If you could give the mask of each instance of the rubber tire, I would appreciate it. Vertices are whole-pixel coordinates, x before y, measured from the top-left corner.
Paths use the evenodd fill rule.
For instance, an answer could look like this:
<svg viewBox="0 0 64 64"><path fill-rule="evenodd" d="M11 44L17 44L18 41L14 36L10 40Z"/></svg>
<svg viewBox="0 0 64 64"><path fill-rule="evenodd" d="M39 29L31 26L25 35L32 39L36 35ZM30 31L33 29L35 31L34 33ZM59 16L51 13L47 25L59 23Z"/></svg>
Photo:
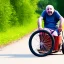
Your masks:
<svg viewBox="0 0 64 64"><path fill-rule="evenodd" d="M29 48L32 53L36 56L41 57L47 56L47 55L51 54L54 47L54 39L50 33L48 31L44 30L38 30L36 31L30 36L29 41ZM45 32L51 37L52 41L52 46L48 53L46 53L41 55L36 53L32 48L32 38L33 38L35 34L36 34L40 32Z"/></svg>
<svg viewBox="0 0 64 64"><path fill-rule="evenodd" d="M62 52L64 55L64 42L62 45Z"/></svg>

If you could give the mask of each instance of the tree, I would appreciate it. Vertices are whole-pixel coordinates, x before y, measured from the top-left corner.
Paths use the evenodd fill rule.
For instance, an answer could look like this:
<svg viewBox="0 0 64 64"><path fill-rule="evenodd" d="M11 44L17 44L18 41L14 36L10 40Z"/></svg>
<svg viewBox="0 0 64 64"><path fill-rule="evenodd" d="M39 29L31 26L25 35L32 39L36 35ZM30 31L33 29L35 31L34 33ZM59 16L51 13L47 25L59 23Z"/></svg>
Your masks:
<svg viewBox="0 0 64 64"><path fill-rule="evenodd" d="M57 8L61 15L64 16L64 0L57 0Z"/></svg>

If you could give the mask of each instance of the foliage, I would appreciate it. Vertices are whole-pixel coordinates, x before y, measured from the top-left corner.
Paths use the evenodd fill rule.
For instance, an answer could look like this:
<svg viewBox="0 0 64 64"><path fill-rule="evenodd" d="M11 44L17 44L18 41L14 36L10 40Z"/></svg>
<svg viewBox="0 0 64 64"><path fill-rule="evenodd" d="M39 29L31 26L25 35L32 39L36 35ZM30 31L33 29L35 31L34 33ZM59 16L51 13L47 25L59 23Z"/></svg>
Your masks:
<svg viewBox="0 0 64 64"><path fill-rule="evenodd" d="M22 25L28 24L32 21L35 20L35 19L37 16L35 12L36 8L37 10L37 6L36 3L37 5L37 0L32 0L34 1L28 0L0 0L0 31L5 31L10 27Z"/></svg>
<svg viewBox="0 0 64 64"><path fill-rule="evenodd" d="M64 16L64 0L57 0L57 8L61 15Z"/></svg>

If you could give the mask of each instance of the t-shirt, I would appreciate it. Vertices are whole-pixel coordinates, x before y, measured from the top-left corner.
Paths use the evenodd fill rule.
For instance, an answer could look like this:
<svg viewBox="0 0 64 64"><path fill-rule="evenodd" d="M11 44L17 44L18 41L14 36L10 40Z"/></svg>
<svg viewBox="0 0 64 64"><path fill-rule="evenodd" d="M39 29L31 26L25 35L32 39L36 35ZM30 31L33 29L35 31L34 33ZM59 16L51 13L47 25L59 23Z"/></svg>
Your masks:
<svg viewBox="0 0 64 64"><path fill-rule="evenodd" d="M49 28L54 30L57 29L57 23L60 19L61 16L57 10L55 10L53 14L50 16L49 16L45 10L44 10L41 15L43 17L44 23L44 27Z"/></svg>

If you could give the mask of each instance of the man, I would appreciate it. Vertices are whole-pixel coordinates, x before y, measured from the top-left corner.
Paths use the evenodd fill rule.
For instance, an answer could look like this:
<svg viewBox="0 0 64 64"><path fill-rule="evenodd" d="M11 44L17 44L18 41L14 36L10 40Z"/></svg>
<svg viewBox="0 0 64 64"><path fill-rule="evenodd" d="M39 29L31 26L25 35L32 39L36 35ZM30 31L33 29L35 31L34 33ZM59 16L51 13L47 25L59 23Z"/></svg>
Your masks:
<svg viewBox="0 0 64 64"><path fill-rule="evenodd" d="M55 31L51 34L54 36L58 36L60 34L58 33L62 31L62 24L63 18L57 10L56 11L52 5L47 5L46 8L42 13L38 20L38 29L41 30L42 28L42 20L44 20L44 28L42 29L46 30L51 33L53 31ZM59 26L57 26L58 20L59 22ZM42 43L41 44L42 46Z"/></svg>

